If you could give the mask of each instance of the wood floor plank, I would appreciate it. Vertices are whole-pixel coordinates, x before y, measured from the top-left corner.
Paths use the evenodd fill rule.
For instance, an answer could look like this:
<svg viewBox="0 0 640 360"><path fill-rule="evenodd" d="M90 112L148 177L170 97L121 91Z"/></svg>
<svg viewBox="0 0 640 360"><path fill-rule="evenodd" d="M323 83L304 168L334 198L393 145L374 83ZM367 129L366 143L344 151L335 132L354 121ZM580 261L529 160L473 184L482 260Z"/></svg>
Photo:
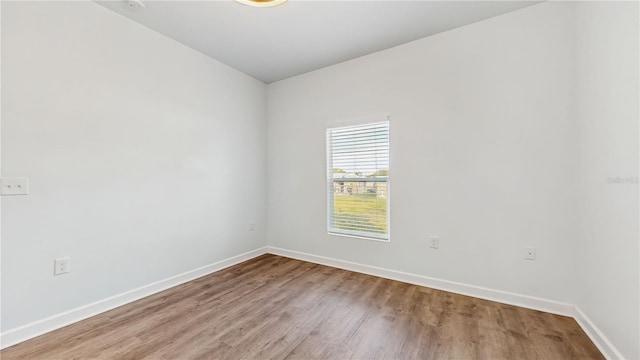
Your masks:
<svg viewBox="0 0 640 360"><path fill-rule="evenodd" d="M0 351L2 360L24 359L334 359L604 359L574 319L436 290L272 255L264 255L243 263L178 286Z"/></svg>

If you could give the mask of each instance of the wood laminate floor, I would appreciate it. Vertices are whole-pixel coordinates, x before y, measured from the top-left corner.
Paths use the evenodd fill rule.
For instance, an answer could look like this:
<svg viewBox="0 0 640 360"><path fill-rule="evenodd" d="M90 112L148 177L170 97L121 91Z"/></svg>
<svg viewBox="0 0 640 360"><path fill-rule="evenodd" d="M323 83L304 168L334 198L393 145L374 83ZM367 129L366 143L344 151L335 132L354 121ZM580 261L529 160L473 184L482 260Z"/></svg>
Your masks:
<svg viewBox="0 0 640 360"><path fill-rule="evenodd" d="M570 318L455 294L272 255L264 255L11 347L0 352L1 359L78 359L91 358L114 359L492 359L603 359L602 355L574 320Z"/></svg>

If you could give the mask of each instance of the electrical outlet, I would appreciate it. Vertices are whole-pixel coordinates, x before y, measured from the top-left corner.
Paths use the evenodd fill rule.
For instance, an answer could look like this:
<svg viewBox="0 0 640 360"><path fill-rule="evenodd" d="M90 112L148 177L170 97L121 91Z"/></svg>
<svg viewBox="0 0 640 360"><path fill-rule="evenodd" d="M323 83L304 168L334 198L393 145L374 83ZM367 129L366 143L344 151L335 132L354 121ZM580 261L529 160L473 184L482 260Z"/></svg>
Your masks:
<svg viewBox="0 0 640 360"><path fill-rule="evenodd" d="M535 260L536 258L536 248L532 247L526 247L525 250L525 259L530 260Z"/></svg>
<svg viewBox="0 0 640 360"><path fill-rule="evenodd" d="M59 275L67 273L70 271L70 260L69 256L64 258L54 259L54 275Z"/></svg>
<svg viewBox="0 0 640 360"><path fill-rule="evenodd" d="M430 248L437 249L439 248L439 237L435 236L430 236L429 238L430 244Z"/></svg>
<svg viewBox="0 0 640 360"><path fill-rule="evenodd" d="M29 183L27 178L2 178L1 181L0 191L0 195L28 195L29 191Z"/></svg>
<svg viewBox="0 0 640 360"><path fill-rule="evenodd" d="M255 231L255 224L252 220L251 222L249 222L248 230L251 231Z"/></svg>

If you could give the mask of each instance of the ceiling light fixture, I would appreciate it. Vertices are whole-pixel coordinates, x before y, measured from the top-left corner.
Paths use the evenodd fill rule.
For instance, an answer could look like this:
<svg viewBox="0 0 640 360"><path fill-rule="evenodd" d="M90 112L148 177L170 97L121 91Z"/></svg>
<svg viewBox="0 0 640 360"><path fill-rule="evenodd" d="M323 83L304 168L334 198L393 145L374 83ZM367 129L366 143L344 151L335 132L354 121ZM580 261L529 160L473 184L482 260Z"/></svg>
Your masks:
<svg viewBox="0 0 640 360"><path fill-rule="evenodd" d="M129 8L135 9L144 8L146 7L145 0L126 0L126 4L127 4Z"/></svg>
<svg viewBox="0 0 640 360"><path fill-rule="evenodd" d="M286 0L234 0L236 1L242 4L243 4L255 7L272 7L280 5L288 1Z"/></svg>

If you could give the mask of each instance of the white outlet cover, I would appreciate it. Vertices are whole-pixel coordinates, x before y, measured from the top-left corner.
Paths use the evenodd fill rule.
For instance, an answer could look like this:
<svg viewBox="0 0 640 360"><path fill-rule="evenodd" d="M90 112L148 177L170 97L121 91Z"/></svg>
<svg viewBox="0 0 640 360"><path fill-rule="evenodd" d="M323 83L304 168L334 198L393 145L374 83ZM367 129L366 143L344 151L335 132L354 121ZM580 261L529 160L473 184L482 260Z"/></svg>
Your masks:
<svg viewBox="0 0 640 360"><path fill-rule="evenodd" d="M69 273L70 269L70 261L69 257L64 257L66 258L59 258L54 260L54 275L59 275Z"/></svg>
<svg viewBox="0 0 640 360"><path fill-rule="evenodd" d="M28 195L29 191L29 183L27 178L2 178L0 181L0 194L4 196L9 195Z"/></svg>
<svg viewBox="0 0 640 360"><path fill-rule="evenodd" d="M430 247L436 249L440 248L439 247L439 237L435 236L430 236L429 239Z"/></svg>

